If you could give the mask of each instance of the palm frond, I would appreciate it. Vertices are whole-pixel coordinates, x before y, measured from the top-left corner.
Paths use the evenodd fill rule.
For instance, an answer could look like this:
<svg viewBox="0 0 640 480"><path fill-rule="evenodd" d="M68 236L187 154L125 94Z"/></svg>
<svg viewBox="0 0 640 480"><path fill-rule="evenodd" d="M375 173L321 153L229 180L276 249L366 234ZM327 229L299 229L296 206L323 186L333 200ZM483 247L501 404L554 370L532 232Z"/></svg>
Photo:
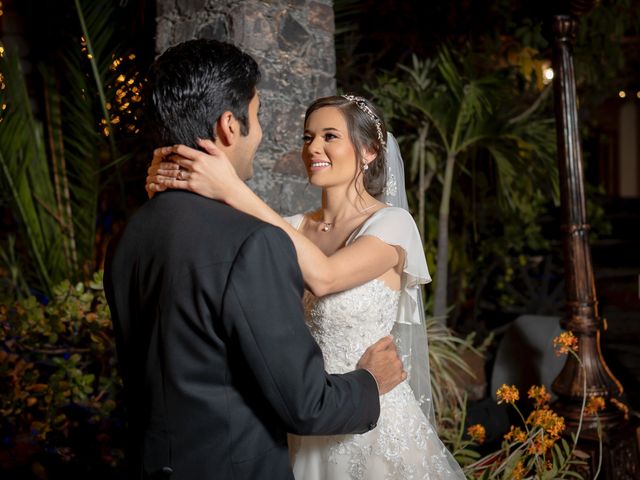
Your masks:
<svg viewBox="0 0 640 480"><path fill-rule="evenodd" d="M114 7L112 2L100 1L75 0L75 5L83 41L73 39L69 48L65 50L63 60L66 66L64 73L66 85L71 94L65 96L62 102L64 114L64 142L69 180L73 186L71 193L73 217L80 257L83 263L93 259L98 199L101 182L101 173L111 167L101 167L104 162L120 168L119 155L107 105L112 99L113 91L108 91L105 86L113 81L112 54L118 47L114 39Z"/></svg>
<svg viewBox="0 0 640 480"><path fill-rule="evenodd" d="M60 223L64 233L62 241L67 267L70 271L76 271L78 267L78 262L69 185L66 167L63 139L60 99L55 83L55 78L47 72L42 65L40 69L44 83L44 100L46 115L50 159L52 168L52 178L55 194L57 211L60 219Z"/></svg>
<svg viewBox="0 0 640 480"><path fill-rule="evenodd" d="M473 345L473 337L461 338L455 335L451 330L444 326L442 320L432 317L427 319L427 334L429 345L429 363L432 380L432 393L435 410L437 414L454 409L463 403L463 394L457 383L458 373L463 372L472 375L471 369L461 356L460 352L467 349L477 352Z"/></svg>
<svg viewBox="0 0 640 480"><path fill-rule="evenodd" d="M106 147L104 138L100 136L98 119L96 115L94 102L88 93L90 89L86 77L80 75L76 64L76 68L68 68L67 82L70 93L63 98L62 105L64 112L64 147L68 178L73 187L71 191L71 197L74 223L79 253L82 262L92 258L95 238L95 219L97 207L99 184L99 171L102 152ZM73 65L72 58L67 60L67 64Z"/></svg>
<svg viewBox="0 0 640 480"><path fill-rule="evenodd" d="M5 73L7 102L8 107L0 131L0 152L2 163L3 182L11 193L11 200L28 243L30 252L36 261L35 266L36 275L40 280L37 286L45 291L50 291L51 285L64 277L67 270L61 242L61 219L57 206L45 149L43 130L41 123L34 118L31 109L31 104L18 56L15 52L9 52L1 61L2 69Z"/></svg>
<svg viewBox="0 0 640 480"><path fill-rule="evenodd" d="M17 55L10 51L0 60L7 87L2 101L9 106L4 113L0 130L0 177L19 223L32 260L27 277L35 286L49 294L53 285L65 279L77 277L80 266L93 259L98 195L100 184L101 162L118 167L126 157L118 154L112 132L106 137L100 134L101 124L110 127L105 84L114 74L111 68L114 43L113 3L108 0L99 1L75 0L81 33L71 39L72 44L63 51L59 69L40 66L39 71L44 88L45 126L32 114L30 97Z"/></svg>
<svg viewBox="0 0 640 480"><path fill-rule="evenodd" d="M438 68L446 86L451 93L460 101L464 94L464 84L462 75L457 68L454 60L448 48L443 47L438 54Z"/></svg>
<svg viewBox="0 0 640 480"><path fill-rule="evenodd" d="M105 121L105 125L108 130L109 143L113 157L117 156L117 152L110 115L107 110L107 100L104 89L106 77L111 61L111 56L108 51L113 37L113 27L110 23L113 17L113 10L110 2L92 2L75 0L75 5L82 31L84 42L87 52L86 56L89 62L96 90L98 95L99 107Z"/></svg>

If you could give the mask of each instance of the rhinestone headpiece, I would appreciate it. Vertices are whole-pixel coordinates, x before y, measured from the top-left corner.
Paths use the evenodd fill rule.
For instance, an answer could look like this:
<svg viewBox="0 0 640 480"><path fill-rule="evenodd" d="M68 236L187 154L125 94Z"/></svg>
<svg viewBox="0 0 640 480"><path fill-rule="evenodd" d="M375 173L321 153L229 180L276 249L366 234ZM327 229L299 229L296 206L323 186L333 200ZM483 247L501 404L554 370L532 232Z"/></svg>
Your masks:
<svg viewBox="0 0 640 480"><path fill-rule="evenodd" d="M367 104L365 99L363 97L352 95L342 95L342 97L349 101L353 103L362 111L369 116L374 123L376 127L378 139L383 149L386 149L386 139L384 139L382 131L382 123L381 119L377 116Z"/></svg>

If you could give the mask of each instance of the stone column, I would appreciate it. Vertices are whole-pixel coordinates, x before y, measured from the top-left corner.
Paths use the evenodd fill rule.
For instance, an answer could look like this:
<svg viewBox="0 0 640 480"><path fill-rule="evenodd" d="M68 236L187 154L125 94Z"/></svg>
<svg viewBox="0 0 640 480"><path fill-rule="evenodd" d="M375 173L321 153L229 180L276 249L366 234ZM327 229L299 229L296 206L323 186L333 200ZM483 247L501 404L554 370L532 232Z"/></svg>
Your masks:
<svg viewBox="0 0 640 480"><path fill-rule="evenodd" d="M314 98L335 94L335 61L333 9L331 0L271 0L267 2L256 0L157 0L157 30L156 47L158 54L176 43L195 38L209 38L233 43L254 57L260 65L263 74L260 88L262 105L260 118L264 134L255 162L255 176L249 183L256 193L280 213L289 214L307 210L319 204L319 190L308 185L305 171L300 161L300 152L304 110Z"/></svg>

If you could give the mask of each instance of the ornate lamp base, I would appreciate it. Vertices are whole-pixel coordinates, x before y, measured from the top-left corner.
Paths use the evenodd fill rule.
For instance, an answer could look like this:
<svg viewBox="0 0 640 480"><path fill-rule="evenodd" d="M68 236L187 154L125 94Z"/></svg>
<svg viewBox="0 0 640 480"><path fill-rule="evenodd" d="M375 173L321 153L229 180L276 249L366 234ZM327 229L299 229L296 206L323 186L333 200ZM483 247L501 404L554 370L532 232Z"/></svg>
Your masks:
<svg viewBox="0 0 640 480"><path fill-rule="evenodd" d="M636 419L626 422L618 428L602 432L602 459L600 463L600 450L597 432L596 430L583 431L576 454L588 463L578 471L586 480L594 478L600 464L600 471L598 478L610 480L635 480L640 479L640 423Z"/></svg>

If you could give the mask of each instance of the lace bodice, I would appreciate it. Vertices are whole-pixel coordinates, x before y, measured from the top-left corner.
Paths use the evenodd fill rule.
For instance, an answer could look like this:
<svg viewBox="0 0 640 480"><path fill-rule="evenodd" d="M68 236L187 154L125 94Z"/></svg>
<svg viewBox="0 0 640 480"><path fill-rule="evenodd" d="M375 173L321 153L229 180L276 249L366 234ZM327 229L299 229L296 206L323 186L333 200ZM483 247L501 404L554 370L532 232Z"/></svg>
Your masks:
<svg viewBox="0 0 640 480"><path fill-rule="evenodd" d="M400 292L392 290L383 281L375 279L352 289L318 298L307 291L304 296L304 306L308 325L314 337L322 349L327 371L334 373L344 373L354 369L360 357L368 347L390 332L396 319Z"/></svg>
<svg viewBox="0 0 640 480"><path fill-rule="evenodd" d="M305 451L325 452L319 457L303 453L301 462L308 462L310 458L321 458L322 466L316 467L297 465L300 478L314 480L325 478L335 478L339 480L366 480L370 479L391 480L446 480L463 478L460 472L454 473L456 466L421 410L408 383L404 382L380 398L380 414L377 429L364 435L344 435L329 437L310 437L299 439L294 443L306 445ZM397 317L400 292L392 290L383 281L375 279L352 289L318 298L306 291L303 300L307 323L323 353L326 370L331 373L343 373L354 369L361 356L370 345L391 332ZM333 472L333 467L345 473L340 475L324 474L314 475L319 472ZM376 464L376 459L383 460L384 464ZM309 475L309 467L314 474Z"/></svg>

